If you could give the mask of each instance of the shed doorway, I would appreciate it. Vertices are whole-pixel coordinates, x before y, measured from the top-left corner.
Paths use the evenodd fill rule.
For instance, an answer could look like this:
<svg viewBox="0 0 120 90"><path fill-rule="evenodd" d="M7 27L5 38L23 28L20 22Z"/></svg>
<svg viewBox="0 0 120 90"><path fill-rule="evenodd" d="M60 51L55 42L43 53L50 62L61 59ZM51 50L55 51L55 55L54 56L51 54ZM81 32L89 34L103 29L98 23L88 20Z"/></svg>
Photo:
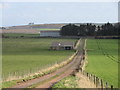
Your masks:
<svg viewBox="0 0 120 90"><path fill-rule="evenodd" d="M69 46L66 46L65 49L66 50L70 50L73 49Z"/></svg>

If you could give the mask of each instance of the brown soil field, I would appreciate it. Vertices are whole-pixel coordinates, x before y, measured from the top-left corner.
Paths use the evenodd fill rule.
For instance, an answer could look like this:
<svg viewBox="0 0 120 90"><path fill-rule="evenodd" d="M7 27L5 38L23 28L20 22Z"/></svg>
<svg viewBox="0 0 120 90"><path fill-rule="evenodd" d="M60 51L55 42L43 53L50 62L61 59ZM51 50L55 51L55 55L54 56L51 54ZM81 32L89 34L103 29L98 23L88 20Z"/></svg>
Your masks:
<svg viewBox="0 0 120 90"><path fill-rule="evenodd" d="M38 34L40 32L38 30L34 29L5 29L7 30L2 30L2 33L20 33L33 34Z"/></svg>

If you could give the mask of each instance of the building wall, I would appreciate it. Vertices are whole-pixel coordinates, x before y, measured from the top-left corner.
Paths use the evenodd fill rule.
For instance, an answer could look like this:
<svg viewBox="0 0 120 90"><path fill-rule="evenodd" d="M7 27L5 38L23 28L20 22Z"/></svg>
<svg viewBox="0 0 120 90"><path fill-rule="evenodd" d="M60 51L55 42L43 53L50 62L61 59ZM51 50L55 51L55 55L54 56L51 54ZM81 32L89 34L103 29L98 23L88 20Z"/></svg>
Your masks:
<svg viewBox="0 0 120 90"><path fill-rule="evenodd" d="M63 47L59 46L54 46L50 47L50 49L55 50L72 50L73 48L73 46L67 46Z"/></svg>
<svg viewBox="0 0 120 90"><path fill-rule="evenodd" d="M40 36L47 36L45 37L49 36L54 37L59 37L60 36L60 32L58 31L59 32L55 31L52 32L51 30L50 32L48 31L46 32L40 32Z"/></svg>

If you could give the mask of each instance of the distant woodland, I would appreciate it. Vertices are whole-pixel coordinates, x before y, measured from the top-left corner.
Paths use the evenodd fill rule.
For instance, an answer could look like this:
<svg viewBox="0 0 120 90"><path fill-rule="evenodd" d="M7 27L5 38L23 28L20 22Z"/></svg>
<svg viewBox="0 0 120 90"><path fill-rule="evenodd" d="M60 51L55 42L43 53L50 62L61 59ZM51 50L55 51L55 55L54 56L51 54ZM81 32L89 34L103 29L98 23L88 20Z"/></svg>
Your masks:
<svg viewBox="0 0 120 90"><path fill-rule="evenodd" d="M62 36L118 36L120 33L119 29L120 31L120 23L118 23L114 24L114 25L108 22L108 23L105 24L100 26L99 25L97 26L89 23L85 24L83 24L79 25L79 26L74 24L70 24L66 25L61 28L60 33Z"/></svg>

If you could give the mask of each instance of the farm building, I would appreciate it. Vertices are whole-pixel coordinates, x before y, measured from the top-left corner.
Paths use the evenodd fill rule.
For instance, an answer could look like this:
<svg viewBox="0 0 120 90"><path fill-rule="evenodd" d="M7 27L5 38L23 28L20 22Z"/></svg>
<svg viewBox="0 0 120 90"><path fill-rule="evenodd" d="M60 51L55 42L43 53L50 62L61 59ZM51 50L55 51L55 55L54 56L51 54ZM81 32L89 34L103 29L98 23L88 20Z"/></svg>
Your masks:
<svg viewBox="0 0 120 90"><path fill-rule="evenodd" d="M43 30L45 31L40 31L40 36L47 37L59 37L60 35L60 31L56 30L47 30L49 31Z"/></svg>
<svg viewBox="0 0 120 90"><path fill-rule="evenodd" d="M74 49L74 43L72 42L53 42L51 46L50 45L50 49L55 50L70 50Z"/></svg>

